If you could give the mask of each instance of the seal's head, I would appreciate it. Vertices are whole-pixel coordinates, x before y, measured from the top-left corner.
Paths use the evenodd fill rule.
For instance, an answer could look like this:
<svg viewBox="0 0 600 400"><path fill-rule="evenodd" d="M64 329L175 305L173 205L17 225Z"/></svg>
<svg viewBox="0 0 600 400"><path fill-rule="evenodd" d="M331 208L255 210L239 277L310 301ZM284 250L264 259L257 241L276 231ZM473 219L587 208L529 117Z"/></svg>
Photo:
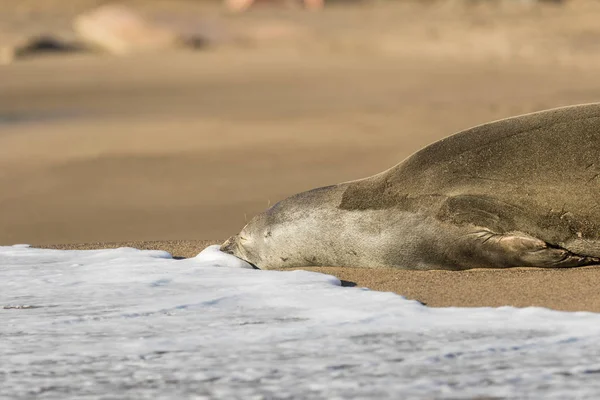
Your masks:
<svg viewBox="0 0 600 400"><path fill-rule="evenodd" d="M221 245L221 251L231 254L250 263L259 268L273 268L287 266L294 264L306 264L306 262L301 262L293 257L294 249L294 238L302 234L302 221L292 221L286 211L278 204L254 217L238 234L231 237Z"/></svg>
<svg viewBox="0 0 600 400"><path fill-rule="evenodd" d="M242 229L240 233L229 238L221 247L221 251L231 254L248 262L261 269L314 265L315 260L306 256L308 249L314 249L320 246L321 231L320 226L327 223L328 217L331 213L331 208L325 200L329 195L328 187L313 190L295 195L276 204L264 212L256 216Z"/></svg>

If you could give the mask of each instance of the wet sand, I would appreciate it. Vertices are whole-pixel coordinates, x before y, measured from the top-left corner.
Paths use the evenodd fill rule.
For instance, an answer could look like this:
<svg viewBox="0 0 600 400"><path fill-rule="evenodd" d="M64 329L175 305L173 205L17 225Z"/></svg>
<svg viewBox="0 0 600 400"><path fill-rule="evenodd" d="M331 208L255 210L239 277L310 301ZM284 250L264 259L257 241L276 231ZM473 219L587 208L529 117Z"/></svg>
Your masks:
<svg viewBox="0 0 600 400"><path fill-rule="evenodd" d="M524 268L502 269L477 269L465 271L411 271L391 269L369 269L346 267L305 267L304 270L323 273L335 276L342 281L343 286L367 288L375 290L395 292L409 299L417 300L431 307L499 307L503 306L524 307L534 306L566 311L583 311L600 312L600 267L586 267L574 269L544 269ZM41 246L60 249L95 249L125 247L162 250L169 251L175 258L184 258L193 257L207 246L221 242L219 241L181 241L174 241L72 244Z"/></svg>
<svg viewBox="0 0 600 400"><path fill-rule="evenodd" d="M118 57L90 54L33 57L0 67L0 245L26 243L63 248L96 248L122 246L164 249L179 257L193 256L210 243L217 242L240 230L246 220L282 198L311 188L372 175L390 167L422 147L453 132L495 119L559 106L600 100L599 63L593 46L600 34L590 28L580 35L572 29L578 10L566 9L564 21L555 7L518 13L518 18L497 18L487 12L443 11L416 16L427 22L418 28L410 26L411 16L400 11L371 10L360 29L349 29L361 12L337 8L305 20L311 35L256 46ZM308 268L338 276L349 285L392 291L432 306L542 306L565 310L600 311L600 269L594 267L562 270L475 270L466 272L365 270L349 268ZM458 21L469 22L477 35L467 36L453 28ZM248 25L274 16L258 12L249 16ZM405 22L400 33L417 32L411 36L399 35L396 15ZM304 17L290 14L288 21L302 22ZM471 43L467 38L478 38L482 43ZM243 18L232 21L242 27Z"/></svg>

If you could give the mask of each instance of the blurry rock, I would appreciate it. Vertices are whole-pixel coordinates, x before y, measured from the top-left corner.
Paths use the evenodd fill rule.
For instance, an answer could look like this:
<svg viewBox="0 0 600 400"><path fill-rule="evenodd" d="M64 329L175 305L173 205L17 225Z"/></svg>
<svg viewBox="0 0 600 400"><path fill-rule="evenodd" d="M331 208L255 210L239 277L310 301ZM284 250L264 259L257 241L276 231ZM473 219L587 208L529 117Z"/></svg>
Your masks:
<svg viewBox="0 0 600 400"><path fill-rule="evenodd" d="M17 58L24 48L26 48L28 43L28 38L23 36L17 36L1 33L0 36L2 40L0 43L0 65L4 65L12 63Z"/></svg>
<svg viewBox="0 0 600 400"><path fill-rule="evenodd" d="M35 35L37 36L25 37L6 42L0 46L0 64L8 64L14 62L16 59L44 53L58 53L71 52L81 50L81 47L74 43L72 43L58 37L47 35Z"/></svg>
<svg viewBox="0 0 600 400"><path fill-rule="evenodd" d="M310 10L319 10L323 8L324 6L324 0L305 0L303 1L305 8L306 8Z"/></svg>
<svg viewBox="0 0 600 400"><path fill-rule="evenodd" d="M241 12L246 10L255 2L252 0L225 0L225 5L228 10L232 12Z"/></svg>
<svg viewBox="0 0 600 400"><path fill-rule="evenodd" d="M176 32L146 20L139 14L125 6L112 4L100 7L77 17L74 22L74 29L80 38L86 43L92 46L97 47L114 54L124 54L137 52L154 51L177 47L182 44L180 37Z"/></svg>
<svg viewBox="0 0 600 400"><path fill-rule="evenodd" d="M152 20L156 25L164 28L176 33L182 43L189 47L196 48L207 46L226 44L233 40L229 31L221 20L217 18L203 18L193 15L183 15L176 13L161 13L157 15L154 15Z"/></svg>
<svg viewBox="0 0 600 400"><path fill-rule="evenodd" d="M296 5L294 3L303 4L306 9L313 10L318 10L323 8L324 4L324 0L225 0L225 5L229 11L236 12L241 12L246 10L252 6L257 3L266 3L284 5Z"/></svg>

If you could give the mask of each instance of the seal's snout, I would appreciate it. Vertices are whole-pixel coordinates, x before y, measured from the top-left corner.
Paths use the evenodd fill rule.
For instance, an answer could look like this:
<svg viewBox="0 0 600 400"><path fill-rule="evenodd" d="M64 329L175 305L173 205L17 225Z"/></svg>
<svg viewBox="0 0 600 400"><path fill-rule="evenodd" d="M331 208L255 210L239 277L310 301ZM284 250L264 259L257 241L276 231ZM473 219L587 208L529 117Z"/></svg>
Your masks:
<svg viewBox="0 0 600 400"><path fill-rule="evenodd" d="M234 235L228 239L221 245L220 250L222 252L234 255L234 251L236 247L237 241L237 235Z"/></svg>

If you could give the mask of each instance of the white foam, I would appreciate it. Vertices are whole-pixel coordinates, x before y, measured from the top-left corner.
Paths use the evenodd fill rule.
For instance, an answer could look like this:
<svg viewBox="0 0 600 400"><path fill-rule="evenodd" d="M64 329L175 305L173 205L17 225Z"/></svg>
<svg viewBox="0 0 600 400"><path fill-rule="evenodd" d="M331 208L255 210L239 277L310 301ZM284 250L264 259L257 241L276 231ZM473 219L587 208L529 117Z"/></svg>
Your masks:
<svg viewBox="0 0 600 400"><path fill-rule="evenodd" d="M298 398L468 398L478 396L554 398L594 397L600 390L597 336L600 332L600 315L591 313L567 313L538 308L432 309L394 294L340 286L337 277L303 271L284 272L252 270L244 262L210 247L195 258L175 261L167 252L134 250L129 248L87 251L58 251L17 246L0 248L0 378L5 398L97 398L103 396L125 398Z"/></svg>
<svg viewBox="0 0 600 400"><path fill-rule="evenodd" d="M195 259L203 264L208 265L220 267L239 268L253 269L252 265L230 254L224 253L219 250L220 246L218 245L213 245L207 247L196 256Z"/></svg>

